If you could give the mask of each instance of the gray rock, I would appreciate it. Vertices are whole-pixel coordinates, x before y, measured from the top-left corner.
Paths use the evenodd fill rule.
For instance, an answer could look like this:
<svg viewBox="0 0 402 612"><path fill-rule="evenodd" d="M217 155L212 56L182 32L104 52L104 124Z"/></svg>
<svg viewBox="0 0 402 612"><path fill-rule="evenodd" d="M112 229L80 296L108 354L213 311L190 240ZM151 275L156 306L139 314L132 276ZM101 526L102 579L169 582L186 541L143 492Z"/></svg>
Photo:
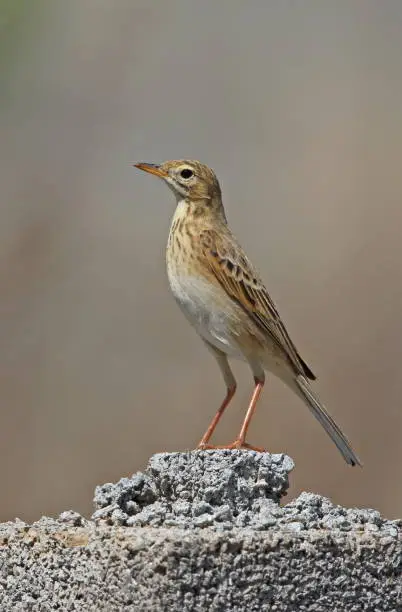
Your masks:
<svg viewBox="0 0 402 612"><path fill-rule="evenodd" d="M279 502L286 495L289 485L288 475L295 465L287 455L273 455L266 453L222 450L181 453L163 453L154 455L150 460L145 474L137 473L131 478L124 478L114 484L110 483L96 488L94 503L96 510L92 518L97 523L134 526L174 526L189 529L196 527L206 527L215 529L248 528L264 531L279 526L293 530L327 529L345 531L354 530L385 533L399 533L400 521L389 521L382 518L377 510L365 509L348 509L335 505L328 499L319 495L305 492L287 505L280 506Z"/></svg>
<svg viewBox="0 0 402 612"><path fill-rule="evenodd" d="M262 611L299 612L397 612L402 609L402 554L401 521L388 521L373 510L343 508L318 495L305 493L283 507L279 502L288 489L288 474L294 465L287 456L235 451L209 451L154 455L144 473L96 488L94 520L89 521L72 511L62 513L58 520L43 517L31 526L19 520L0 525L0 612L28 611L33 612L69 611L148 612L176 611L191 612L258 612Z"/></svg>
<svg viewBox="0 0 402 612"><path fill-rule="evenodd" d="M56 531L52 520L31 527L28 532L21 526L8 524L8 544L0 547L0 599L2 612L28 611L32 612L69 611L147 612L178 611L260 612L275 610L279 612L361 612L365 611L396 612L401 609L401 540L389 537L384 544L377 534L323 530L300 530L298 523L293 530L278 528L263 532L250 529L225 532L203 528L136 528L89 524L83 528L68 527L61 523Z"/></svg>
<svg viewBox="0 0 402 612"><path fill-rule="evenodd" d="M145 473L137 473L131 478L123 478L115 484L110 483L96 488L94 503L96 510L92 518L97 522L102 521L118 525L140 525L177 526L185 528L200 527L213 527L221 529L223 521L226 528L248 526L259 528L267 525L266 504L277 507L280 500L286 494L289 484L288 475L294 466L293 461L285 455L272 455L265 453L218 450L181 453L163 453L152 456Z"/></svg>

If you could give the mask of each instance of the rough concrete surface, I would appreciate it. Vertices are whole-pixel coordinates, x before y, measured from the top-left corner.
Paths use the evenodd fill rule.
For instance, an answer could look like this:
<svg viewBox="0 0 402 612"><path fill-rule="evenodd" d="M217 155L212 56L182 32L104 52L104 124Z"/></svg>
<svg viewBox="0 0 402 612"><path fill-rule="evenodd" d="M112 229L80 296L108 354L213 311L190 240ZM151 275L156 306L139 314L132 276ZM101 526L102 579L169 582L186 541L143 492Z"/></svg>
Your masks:
<svg viewBox="0 0 402 612"><path fill-rule="evenodd" d="M18 520L0 525L0 608L2 612L25 610L46 612L51 610L114 611L261 611L402 611L402 554L401 521L386 521L374 510L344 509L317 495L304 493L287 505L280 506L280 500L288 488L288 474L294 464L288 456L240 451L207 451L184 453L159 454L152 457L145 473L97 487L94 501L96 510L90 522L72 511L62 513L58 520L44 518L30 526Z"/></svg>

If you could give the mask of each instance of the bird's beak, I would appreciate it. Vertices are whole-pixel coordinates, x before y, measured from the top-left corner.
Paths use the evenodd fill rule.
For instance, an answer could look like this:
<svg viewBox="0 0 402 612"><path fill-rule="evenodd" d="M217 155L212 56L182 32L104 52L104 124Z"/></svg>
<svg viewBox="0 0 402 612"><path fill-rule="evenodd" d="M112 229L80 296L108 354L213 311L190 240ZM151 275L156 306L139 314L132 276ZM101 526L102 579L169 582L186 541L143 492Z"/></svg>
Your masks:
<svg viewBox="0 0 402 612"><path fill-rule="evenodd" d="M140 162L134 164L134 167L136 167L144 171L152 174L157 176L161 178L166 178L169 174L164 171L163 171L159 165L155 164Z"/></svg>

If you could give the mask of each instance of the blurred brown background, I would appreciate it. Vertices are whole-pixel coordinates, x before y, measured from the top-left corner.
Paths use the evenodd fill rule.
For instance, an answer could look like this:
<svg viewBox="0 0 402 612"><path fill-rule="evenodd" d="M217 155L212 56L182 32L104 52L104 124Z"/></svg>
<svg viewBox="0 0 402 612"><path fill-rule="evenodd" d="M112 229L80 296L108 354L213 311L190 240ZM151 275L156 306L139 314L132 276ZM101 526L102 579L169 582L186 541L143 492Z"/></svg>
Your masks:
<svg viewBox="0 0 402 612"><path fill-rule="evenodd" d="M220 177L230 224L261 271L298 347L319 377L317 389L365 462L364 469L349 469L302 403L270 377L249 438L275 452L287 452L296 460L291 497L306 489L328 496L340 504L375 507L390 518L402 515L402 491L398 484L402 454L402 322L401 234L402 212L402 3L398 0L315 1L169 0L0 0L0 400L0 518L32 520L70 508L89 514L94 486L142 469L152 452L182 450L195 446L225 392L216 364L184 319L169 294L164 265L164 250L175 201L165 186L129 166L131 159L158 162L171 158L197 158L214 167ZM230 441L238 430L253 384L246 366L234 364L240 382L238 395L217 433L216 442Z"/></svg>

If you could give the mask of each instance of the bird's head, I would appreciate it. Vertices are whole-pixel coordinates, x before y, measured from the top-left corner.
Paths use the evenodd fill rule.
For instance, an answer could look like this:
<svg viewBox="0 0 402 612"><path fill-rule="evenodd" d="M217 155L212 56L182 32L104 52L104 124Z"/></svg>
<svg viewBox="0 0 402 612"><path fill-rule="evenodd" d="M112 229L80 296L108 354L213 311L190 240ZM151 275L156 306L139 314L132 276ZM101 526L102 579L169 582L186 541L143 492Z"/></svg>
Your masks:
<svg viewBox="0 0 402 612"><path fill-rule="evenodd" d="M214 201L221 199L221 192L219 183L215 174L209 167L197 161L183 160L167 161L159 165L155 164L141 162L134 164L137 168L154 175L164 180L175 194L177 200L197 201L205 201L206 205L210 205Z"/></svg>

